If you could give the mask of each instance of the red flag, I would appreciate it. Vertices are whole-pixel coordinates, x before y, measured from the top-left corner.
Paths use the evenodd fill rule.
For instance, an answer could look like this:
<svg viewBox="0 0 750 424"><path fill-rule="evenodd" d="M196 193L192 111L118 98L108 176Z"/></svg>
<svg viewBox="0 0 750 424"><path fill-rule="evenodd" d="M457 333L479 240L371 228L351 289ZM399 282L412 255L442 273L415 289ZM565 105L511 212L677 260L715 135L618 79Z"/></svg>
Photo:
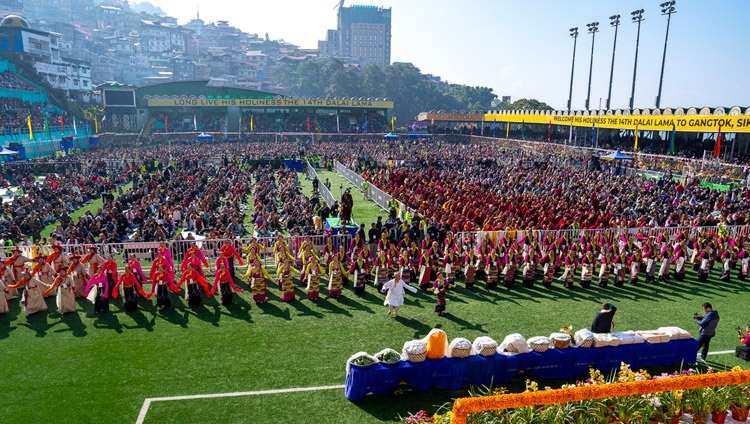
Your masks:
<svg viewBox="0 0 750 424"><path fill-rule="evenodd" d="M169 133L168 128L168 115L166 115L165 118L165 132Z"/></svg>
<svg viewBox="0 0 750 424"><path fill-rule="evenodd" d="M551 137L551 131L552 125L551 127L551 122L548 122L548 135L547 140L550 141Z"/></svg>
<svg viewBox="0 0 750 424"><path fill-rule="evenodd" d="M62 133L64 134L64 121L62 115L59 115L59 122L61 126Z"/></svg>
<svg viewBox="0 0 750 424"><path fill-rule="evenodd" d="M714 158L719 158L721 150L721 123L719 126L717 139L714 154Z"/></svg>
<svg viewBox="0 0 750 424"><path fill-rule="evenodd" d="M311 128L310 117L308 114L307 121L307 131L310 132Z"/></svg>

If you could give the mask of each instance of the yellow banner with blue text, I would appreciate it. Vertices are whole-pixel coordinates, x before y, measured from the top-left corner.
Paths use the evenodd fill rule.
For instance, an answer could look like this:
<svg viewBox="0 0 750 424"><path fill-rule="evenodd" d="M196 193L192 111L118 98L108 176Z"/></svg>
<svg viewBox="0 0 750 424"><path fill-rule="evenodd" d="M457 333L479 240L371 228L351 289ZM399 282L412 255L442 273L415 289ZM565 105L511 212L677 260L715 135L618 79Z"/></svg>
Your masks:
<svg viewBox="0 0 750 424"><path fill-rule="evenodd" d="M679 132L718 132L720 127L722 133L750 133L750 116L746 115L729 116L697 115L663 116L610 116L606 115L596 116L531 115L516 114L484 114L484 123L521 123L536 124L571 125L578 127L593 127L608 129L634 130L637 126L639 130L648 131L670 131L674 128Z"/></svg>

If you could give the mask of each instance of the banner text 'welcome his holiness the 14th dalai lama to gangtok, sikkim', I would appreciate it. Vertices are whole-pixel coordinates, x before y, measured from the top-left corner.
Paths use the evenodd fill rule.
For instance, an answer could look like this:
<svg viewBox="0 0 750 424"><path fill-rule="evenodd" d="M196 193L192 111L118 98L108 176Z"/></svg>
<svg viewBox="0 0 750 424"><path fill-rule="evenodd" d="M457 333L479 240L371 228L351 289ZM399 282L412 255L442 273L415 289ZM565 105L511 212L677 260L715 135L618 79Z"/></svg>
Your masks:
<svg viewBox="0 0 750 424"><path fill-rule="evenodd" d="M329 99L322 98L300 99L285 98L277 99L199 99L171 98L163 99L148 99L148 107L243 107L266 108L285 108L302 107L335 108L366 109L392 109L394 105L392 101L377 100Z"/></svg>
<svg viewBox="0 0 750 424"><path fill-rule="evenodd" d="M722 132L740 132L745 133L750 132L750 116L746 115L728 116L699 115L647 116L609 116L605 115L597 116L532 115L515 114L486 114L484 117L485 123L502 123L506 122L515 123L567 125L590 127L594 126L599 128L633 130L637 127L640 130L671 131L674 127L677 131L700 132L718 132L720 127Z"/></svg>

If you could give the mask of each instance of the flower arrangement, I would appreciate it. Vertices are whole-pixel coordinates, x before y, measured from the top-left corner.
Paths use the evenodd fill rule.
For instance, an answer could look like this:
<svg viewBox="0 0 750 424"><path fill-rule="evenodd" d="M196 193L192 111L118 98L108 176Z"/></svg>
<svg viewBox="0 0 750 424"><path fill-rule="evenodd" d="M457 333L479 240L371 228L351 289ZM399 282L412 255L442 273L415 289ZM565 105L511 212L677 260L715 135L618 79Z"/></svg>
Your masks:
<svg viewBox="0 0 750 424"><path fill-rule="evenodd" d="M507 393L507 389L489 389L481 393L469 392L474 397L458 399L454 402L450 424L475 423L562 423L653 422L657 421L670 422L681 417L684 411L692 412L697 422L705 422L717 400L712 396L722 396L724 402L750 402L746 399L736 398L750 389L750 372L735 368L731 372L698 374L694 369L651 377L645 370L633 371L628 364L621 364L621 368L607 378L599 371L591 369L587 380L564 386L557 390L546 388L540 391L537 383L528 380L524 393Z"/></svg>

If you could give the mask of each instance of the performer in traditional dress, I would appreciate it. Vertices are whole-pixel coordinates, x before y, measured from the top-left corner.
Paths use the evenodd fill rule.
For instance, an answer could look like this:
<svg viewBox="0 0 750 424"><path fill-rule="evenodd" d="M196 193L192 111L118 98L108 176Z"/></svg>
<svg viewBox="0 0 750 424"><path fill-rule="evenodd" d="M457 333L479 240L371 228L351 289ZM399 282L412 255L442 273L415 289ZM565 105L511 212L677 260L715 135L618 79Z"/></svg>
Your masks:
<svg viewBox="0 0 750 424"><path fill-rule="evenodd" d="M186 252L185 257L194 257L199 260L203 267L208 268L209 264L202 250L198 248L196 243L194 241L190 243L190 246ZM251 247L255 241L254 237L251 242ZM203 272L202 268L199 267L199 270L202 274ZM257 243L254 244L257 245Z"/></svg>
<svg viewBox="0 0 750 424"><path fill-rule="evenodd" d="M110 294L110 298L115 298L115 289L116 283L118 279L118 266L116 261L114 260L113 255L109 254L106 260L102 265L108 282L108 286L111 291Z"/></svg>
<svg viewBox="0 0 750 424"><path fill-rule="evenodd" d="M612 269L612 265L613 259L611 250L607 250L601 258L600 263L600 267L598 285L600 287L608 287L609 277Z"/></svg>
<svg viewBox="0 0 750 424"><path fill-rule="evenodd" d="M548 289L551 289L556 267L557 260L555 250L549 249L543 257L541 262L543 265L543 286Z"/></svg>
<svg viewBox="0 0 750 424"><path fill-rule="evenodd" d="M261 260L260 254L263 249L254 237L252 237L248 246L242 248L242 252L246 254L245 261L249 266L255 259Z"/></svg>
<svg viewBox="0 0 750 424"><path fill-rule="evenodd" d="M59 269L60 266L64 266L66 269L69 267L70 263L68 256L63 253L62 245L54 243L53 242L52 246L52 253L46 258L46 262L51 265L52 269L55 270Z"/></svg>
<svg viewBox="0 0 750 424"><path fill-rule="evenodd" d="M446 252L447 252L444 256L442 263L442 270L444 274L445 278L445 286L450 289L455 287L455 278L456 270L460 269L460 265L459 258L451 244L450 248L446 247Z"/></svg>
<svg viewBox="0 0 750 424"><path fill-rule="evenodd" d="M30 273L26 268L18 272L20 277L18 282L8 287L14 289L23 288L23 294L22 299L24 306L24 314L27 316L39 312L48 310L43 294L43 290L47 287L39 279L32 277Z"/></svg>
<svg viewBox="0 0 750 424"><path fill-rule="evenodd" d="M23 255L21 250L19 247L15 247L12 252L10 257L4 261L5 265L12 269L14 279L14 283L18 283L21 278L21 271L23 271L26 263L34 261L32 259Z"/></svg>
<svg viewBox="0 0 750 424"><path fill-rule="evenodd" d="M264 303L266 300L267 289L266 280L272 279L263 266L259 258L255 258L252 262L249 262L248 270L244 277L249 279L249 285L252 290L253 300L258 303Z"/></svg>
<svg viewBox="0 0 750 424"><path fill-rule="evenodd" d="M292 272L300 273L295 268L291 266L291 259L285 255L280 257L281 262L276 273L276 278L282 290L282 301L287 302L295 301L295 288L293 282Z"/></svg>
<svg viewBox="0 0 750 424"><path fill-rule="evenodd" d="M353 289L356 295L360 295L365 292L365 286L369 275L370 267L366 260L363 257L363 250L358 250L355 255L355 259L352 263L349 269L349 274L353 275L354 282L353 283ZM406 255L406 249L404 249L404 255Z"/></svg>
<svg viewBox="0 0 750 424"><path fill-rule="evenodd" d="M580 261L581 269L581 279L580 283L581 287L585 288L589 288L591 284L591 280L593 275L594 263L594 259L592 250L588 250L585 255Z"/></svg>
<svg viewBox="0 0 750 424"><path fill-rule="evenodd" d="M522 285L527 288L531 288L534 286L534 282L536 273L537 261L537 256L536 249L530 248L523 254L523 259Z"/></svg>
<svg viewBox="0 0 750 424"><path fill-rule="evenodd" d="M433 286L430 290L436 295L436 303L435 311L438 316L443 316L446 308L446 293L447 283L445 279L442 274L438 274L437 280L435 282Z"/></svg>
<svg viewBox="0 0 750 424"><path fill-rule="evenodd" d="M491 253L487 258L486 268L487 272L487 288L490 289L497 287L497 278L492 275L498 270L500 265L502 265L502 273L504 277L504 286L509 289L513 289L515 286L515 277L517 269L517 258L515 249L509 248L504 256L497 255L497 259L491 259L495 253ZM493 271L493 264L499 264ZM492 279L494 279L494 283L490 284Z"/></svg>
<svg viewBox="0 0 750 424"><path fill-rule="evenodd" d="M687 255L686 241L682 240L674 245L674 253L672 261L675 265L674 277L678 281L683 281L685 278L687 258L688 254Z"/></svg>
<svg viewBox="0 0 750 424"><path fill-rule="evenodd" d="M572 248L565 257L564 264L564 270L563 274L559 279L564 281L564 288L572 288L574 283L574 278L578 262L575 251Z"/></svg>
<svg viewBox="0 0 750 424"><path fill-rule="evenodd" d="M740 264L738 272L738 279L743 282L747 277L748 273L750 273L750 245L745 245L745 247L738 253L737 258Z"/></svg>
<svg viewBox="0 0 750 424"><path fill-rule="evenodd" d="M76 297L84 297L85 289L86 284L90 278L87 274L84 265L80 262L81 257L76 253L75 253L69 257L71 262L67 270L67 274L72 278L74 286L74 292Z"/></svg>
<svg viewBox="0 0 750 424"><path fill-rule="evenodd" d="M464 257L463 264L464 266L463 271L465 284L467 289L473 289L475 280L476 272L476 264L478 260L474 252L469 245L464 245L463 247Z"/></svg>
<svg viewBox="0 0 750 424"><path fill-rule="evenodd" d="M630 281L629 281L631 285L637 285L638 281L638 278L640 271L642 260L640 251L636 250L628 259L628 264L630 268Z"/></svg>
<svg viewBox="0 0 750 424"><path fill-rule="evenodd" d="M94 308L96 312L105 313L109 312L109 299L110 289L107 276L103 267L99 267L89 280L84 291L86 297L94 304Z"/></svg>
<svg viewBox="0 0 750 424"><path fill-rule="evenodd" d="M170 290L176 293L180 292L180 289L173 284L171 276L166 270L164 264L162 263L157 265L156 269L152 269L151 278L152 284L150 293L145 296L149 299L156 293L157 299L157 308L161 309L171 307L171 299Z"/></svg>
<svg viewBox="0 0 750 424"><path fill-rule="evenodd" d="M234 261L236 259L239 265L244 265L244 262L235 248L231 243L231 240L225 238L223 246L220 249L221 254L218 259L223 259L225 263L225 268L233 280L233 285L236 278ZM231 297L230 300L231 303Z"/></svg>
<svg viewBox="0 0 750 424"><path fill-rule="evenodd" d="M99 268L106 260L98 254L98 247L95 245L88 245L89 252L82 258L81 263L85 265L88 264L88 270L87 274L93 276L97 272Z"/></svg>
<svg viewBox="0 0 750 424"><path fill-rule="evenodd" d="M55 278L55 272L51 265L45 261L45 256L39 255L34 258L33 265L31 273L32 277L36 277L43 283L47 286L51 286ZM56 292L54 290L49 292L45 290L44 294L46 298L47 297L56 295Z"/></svg>
<svg viewBox="0 0 750 424"><path fill-rule="evenodd" d="M308 299L313 300L317 300L320 292L320 276L325 273L324 268L318 263L318 257L310 254L308 263L305 270L306 280L306 290ZM360 257L361 253L359 253Z"/></svg>
<svg viewBox="0 0 750 424"><path fill-rule="evenodd" d="M627 271L627 255L623 250L621 253L615 256L613 264L614 271L615 277L614 285L617 287L623 287Z"/></svg>
<svg viewBox="0 0 750 424"><path fill-rule="evenodd" d="M113 290L113 298L117 298L119 293L119 288L122 284L123 290L123 307L125 311L132 311L137 309L138 294L145 297L145 294L139 281L135 274L132 270L130 266L126 266L122 275L118 279Z"/></svg>
<svg viewBox="0 0 750 424"><path fill-rule="evenodd" d="M225 262L221 261L218 265L212 290L209 296L211 296L218 291L221 296L221 306L227 306L231 304L233 300L233 292L237 292L241 293L245 291L237 287L234 282L229 270L226 267Z"/></svg>
<svg viewBox="0 0 750 424"><path fill-rule="evenodd" d="M375 259L374 264L374 285L378 291L382 289L383 284L387 281L387 277L389 262L386 252L381 250L378 255Z"/></svg>
<svg viewBox="0 0 750 424"><path fill-rule="evenodd" d="M291 260L295 260L294 259L290 252L287 244L283 237L279 234L273 246L273 250L275 261L275 265L277 268L281 265L283 257L287 257Z"/></svg>
<svg viewBox="0 0 750 424"><path fill-rule="evenodd" d="M141 263L135 255L131 254L130 259L126 265L125 268L130 270L131 273L133 273L136 280L141 287L142 288L148 281L145 276L142 269Z"/></svg>
<svg viewBox="0 0 750 424"><path fill-rule="evenodd" d="M393 278L385 283L381 291L385 292L387 290L388 292L385 299L384 305L388 306L389 308L387 313L394 317L398 317L399 308L403 305L405 290L409 290L413 293L417 293L417 289L408 285L407 283L403 281L400 273L397 273Z"/></svg>
<svg viewBox="0 0 750 424"><path fill-rule="evenodd" d="M8 267L4 262L0 262L0 280L5 286L4 292L0 293L1 294L0 298L3 298L9 301L13 298L18 295L18 290L16 289L9 288L9 286L15 284L15 278L13 274L12 267Z"/></svg>
<svg viewBox="0 0 750 424"><path fill-rule="evenodd" d="M335 258L329 266L328 273L329 277L328 292L328 296L331 298L336 298L341 296L342 292L342 280L347 274L346 270L344 266L338 259L338 257Z"/></svg>
<svg viewBox="0 0 750 424"><path fill-rule="evenodd" d="M672 255L673 257L672 247L665 243L661 248L659 256L661 263L658 277L660 282L669 282L671 277L670 276L670 266L673 261Z"/></svg>
<svg viewBox="0 0 750 424"><path fill-rule="evenodd" d="M162 239L159 243L159 246L156 251L156 256L159 257L159 256L164 258L167 269L170 269L173 273L175 268L170 249L166 242Z"/></svg>
<svg viewBox="0 0 750 424"><path fill-rule="evenodd" d="M325 266L328 266L332 257L333 256L338 254L338 250L334 242L333 236L329 235L325 237L325 241L323 249L323 259Z"/></svg>
<svg viewBox="0 0 750 424"><path fill-rule="evenodd" d="M56 306L59 314L62 315L67 313L76 312L76 306L73 280L67 273L66 266L60 263L57 274L50 287L46 290L45 295L53 292L57 287Z"/></svg>

